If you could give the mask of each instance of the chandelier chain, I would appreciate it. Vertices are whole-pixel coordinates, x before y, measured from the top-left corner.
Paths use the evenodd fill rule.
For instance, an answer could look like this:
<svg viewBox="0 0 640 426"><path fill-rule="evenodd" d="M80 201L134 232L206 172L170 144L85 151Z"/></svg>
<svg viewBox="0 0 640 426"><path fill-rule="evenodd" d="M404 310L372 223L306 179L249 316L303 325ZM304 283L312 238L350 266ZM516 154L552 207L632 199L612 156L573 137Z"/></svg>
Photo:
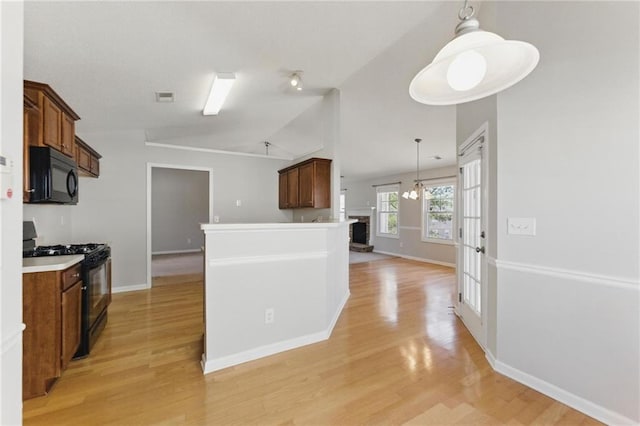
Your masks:
<svg viewBox="0 0 640 426"><path fill-rule="evenodd" d="M465 21L470 19L474 16L475 12L474 6L468 5L468 0L465 0L463 7L462 7L458 13L458 16L461 21Z"/></svg>

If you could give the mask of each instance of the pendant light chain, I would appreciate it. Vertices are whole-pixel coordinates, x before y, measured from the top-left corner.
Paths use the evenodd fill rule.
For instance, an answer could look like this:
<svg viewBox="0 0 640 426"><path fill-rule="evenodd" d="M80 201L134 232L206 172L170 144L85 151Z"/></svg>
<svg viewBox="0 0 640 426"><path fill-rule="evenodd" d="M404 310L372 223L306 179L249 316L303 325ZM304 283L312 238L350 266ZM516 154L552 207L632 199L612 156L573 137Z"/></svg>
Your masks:
<svg viewBox="0 0 640 426"><path fill-rule="evenodd" d="M417 147L417 184L420 180L419 175L419 155L420 151L419 149L420 139L416 139Z"/></svg>
<svg viewBox="0 0 640 426"><path fill-rule="evenodd" d="M468 0L465 0L463 7L462 7L458 13L458 15L459 19L463 21L466 20L470 19L474 16L475 12L475 10L473 6L468 5Z"/></svg>

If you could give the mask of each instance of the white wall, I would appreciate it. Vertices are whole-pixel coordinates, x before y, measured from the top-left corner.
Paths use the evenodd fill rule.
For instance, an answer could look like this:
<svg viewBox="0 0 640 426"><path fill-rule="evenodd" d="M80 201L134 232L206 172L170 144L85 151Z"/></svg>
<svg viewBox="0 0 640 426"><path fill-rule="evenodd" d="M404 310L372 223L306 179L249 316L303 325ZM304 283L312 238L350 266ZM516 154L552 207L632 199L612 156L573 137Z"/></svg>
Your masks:
<svg viewBox="0 0 640 426"><path fill-rule="evenodd" d="M71 218L72 209L76 207L69 205L45 204L23 204L23 216L25 221L34 221L38 237L36 241L38 245L48 245L78 243L82 243L84 241L74 241L72 237ZM79 182L79 203L83 202L81 193L84 182L91 178L80 177Z"/></svg>
<svg viewBox="0 0 640 426"><path fill-rule="evenodd" d="M204 171L153 167L152 174L152 253L171 252L198 250L204 245L204 235L200 227L200 223L209 223L209 173Z"/></svg>
<svg viewBox="0 0 640 426"><path fill-rule="evenodd" d="M80 135L102 155L100 178L81 181L82 201L72 209L72 236L74 240L108 241L112 248L114 289L146 285L147 236L146 209L146 163L207 167L213 168L213 214L219 216L221 222L278 222L291 220L291 212L278 210L278 170L284 166L285 161L234 155L227 155L145 146L143 131L123 132ZM237 199L241 200L242 207L236 207Z"/></svg>
<svg viewBox="0 0 640 426"><path fill-rule="evenodd" d="M401 181L400 193L414 186L415 173L407 173L398 175L387 176L363 180L343 179L342 188L346 190L346 205L347 215L360 215L367 211L372 211L370 235L370 244L374 245L374 251L394 254L411 258L416 258L441 264L454 266L456 261L455 245L451 244L440 244L421 241L422 207L422 201L407 200L401 197L399 205L399 238L376 237L377 220L376 211L370 208L376 206L377 200L374 185ZM451 177L455 180L457 167L453 166L420 171L420 179L440 179L444 177ZM425 181L425 186L430 182Z"/></svg>
<svg viewBox="0 0 640 426"><path fill-rule="evenodd" d="M496 8L497 32L506 37L530 41L539 48L542 57L536 70L522 82L497 96L497 208L497 327L497 369L609 424L640 423L640 398L639 197L639 7L637 2L570 2L501 2ZM507 217L534 217L537 221L537 236L531 237L507 235Z"/></svg>
<svg viewBox="0 0 640 426"><path fill-rule="evenodd" d="M318 103L311 107L270 138L276 144L306 143L318 148L314 151L293 160L288 165L292 165L313 157L332 159L331 170L331 207L326 209L293 209L293 218L294 222L309 222L321 217L325 220L339 217L339 206L341 163L340 158L342 151L340 123L341 119L341 92L337 89L332 89Z"/></svg>
<svg viewBox="0 0 640 426"><path fill-rule="evenodd" d="M348 222L335 223L316 223L225 225L221 224L206 225L205 278L206 334L202 368L206 373L297 347L328 339L349 295L348 260ZM267 324L265 318L267 309L274 310L273 322Z"/></svg>
<svg viewBox="0 0 640 426"><path fill-rule="evenodd" d="M11 199L0 200L0 405L0 425L16 425L22 422L22 284L21 268L22 210L22 150L23 102L22 98L23 30L23 2L0 2L0 154L13 160L13 185L15 196Z"/></svg>

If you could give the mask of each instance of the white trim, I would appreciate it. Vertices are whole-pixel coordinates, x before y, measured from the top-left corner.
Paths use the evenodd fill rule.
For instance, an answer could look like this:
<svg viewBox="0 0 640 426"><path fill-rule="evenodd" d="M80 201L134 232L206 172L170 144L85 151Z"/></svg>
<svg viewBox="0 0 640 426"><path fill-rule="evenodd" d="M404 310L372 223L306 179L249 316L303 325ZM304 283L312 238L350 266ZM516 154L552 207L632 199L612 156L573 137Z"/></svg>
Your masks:
<svg viewBox="0 0 640 426"><path fill-rule="evenodd" d="M183 170L204 171L208 172L209 180L208 186L209 194L209 223L213 222L213 168L187 165L183 165L160 163L146 163L147 174L146 189L146 237L147 241L146 252L146 278L148 287L144 288L150 288L152 281L151 261L152 253L152 220L151 216L152 208L152 168L166 168Z"/></svg>
<svg viewBox="0 0 640 426"><path fill-rule="evenodd" d="M488 121L486 121L481 125L459 146L458 151L458 155L461 156L465 154L467 150L473 146L481 136L484 136L484 140L480 141L480 143L486 142L486 138L488 134L489 129L489 125Z"/></svg>
<svg viewBox="0 0 640 426"><path fill-rule="evenodd" d="M390 252L375 250L372 252L376 253L399 257L407 259L412 260L444 266L454 268L457 266L453 263L445 262L436 260L405 255L406 254L401 254Z"/></svg>
<svg viewBox="0 0 640 426"><path fill-rule="evenodd" d="M460 172L461 164L467 164L470 158L479 156L481 164L481 180L480 184L481 198L481 227L487 235L491 235L489 227L489 212L488 208L489 202L489 145L488 141L489 133L489 122L485 121L458 147L457 172L457 180L455 188L455 201L454 209L455 215L454 234L453 239L459 242L457 246L457 263L464 264L464 240L459 237L459 229L464 226L464 202L463 198L464 186ZM487 316L488 300L488 271L487 256L484 255L481 262L481 286L480 329L475 332L481 334L477 336L471 333L481 347L485 348L488 334ZM463 287L463 277L464 269L462 265L457 270L457 288L458 294L464 294ZM464 318L462 310L466 310L462 303L456 303L456 313L459 317ZM483 243L487 253L494 242L486 238ZM468 330L472 330L465 324Z"/></svg>
<svg viewBox="0 0 640 426"><path fill-rule="evenodd" d="M326 340L330 337L342 311L350 295L349 291L347 290L332 320L326 329L322 331L266 345L241 352L209 360L205 359L205 354L202 355L201 366L204 374L206 374L243 363L255 360L282 352Z"/></svg>
<svg viewBox="0 0 640 426"><path fill-rule="evenodd" d="M199 248L197 249L176 250L168 251L161 251L153 252L150 254L155 255L178 254L197 253L201 252L203 250Z"/></svg>
<svg viewBox="0 0 640 426"><path fill-rule="evenodd" d="M21 347L22 339L22 334L26 327L26 326L23 322L19 327L13 331L8 333L8 336L4 336L0 344L0 355L3 355L8 352L14 347L20 345Z"/></svg>
<svg viewBox="0 0 640 426"><path fill-rule="evenodd" d="M201 363L204 375L219 370L272 355L325 340L329 337L326 330L315 333L251 349L230 355L209 360L205 360L204 353Z"/></svg>
<svg viewBox="0 0 640 426"><path fill-rule="evenodd" d="M145 146L152 147L165 148L172 149L189 151L202 152L216 154L220 154L240 156L261 158L277 160L284 160L291 161L295 158L293 156L287 157L259 154L247 153L240 152L197 147L168 144L152 142L145 142Z"/></svg>
<svg viewBox="0 0 640 426"><path fill-rule="evenodd" d="M490 350L484 347L485 357L489 363L492 368L493 369L497 371L496 368L497 359L496 358Z"/></svg>
<svg viewBox="0 0 640 426"><path fill-rule="evenodd" d="M279 262L287 262L299 260L316 259L326 259L330 253L326 251L321 251L317 252L309 252L302 254L291 253L291 254L268 255L240 257L226 258L219 258L209 259L207 264L212 267L217 267L230 265L262 263Z"/></svg>
<svg viewBox="0 0 640 426"><path fill-rule="evenodd" d="M526 273L530 273L551 276L558 278L570 280L575 280L614 287L629 289L640 291L640 281L636 280L612 276L593 274L580 271L549 267L502 260L487 257L489 263L500 269L511 270Z"/></svg>
<svg viewBox="0 0 640 426"><path fill-rule="evenodd" d="M545 381L515 368L496 359L492 355L489 358L489 353L487 350L486 355L489 362L496 371L514 380L540 392L564 404L588 415L604 423L612 425L633 425L638 423L618 413L614 412Z"/></svg>
<svg viewBox="0 0 640 426"><path fill-rule="evenodd" d="M328 330L328 334L327 339L331 335L334 328L347 302L350 296L350 291L351 290L347 289L334 314L332 320L331 320L327 329Z"/></svg>
<svg viewBox="0 0 640 426"><path fill-rule="evenodd" d="M441 239L428 238L424 238L420 240L422 241L420 242L427 243L438 244L454 246L455 244L453 240Z"/></svg>
<svg viewBox="0 0 640 426"><path fill-rule="evenodd" d="M135 291L146 290L151 288L151 286L147 284L140 284L136 285L120 286L112 287L112 290L111 290L113 294L117 293L121 293Z"/></svg>
<svg viewBox="0 0 640 426"><path fill-rule="evenodd" d="M421 230L421 228L420 227L410 226L400 226L397 228L405 230Z"/></svg>

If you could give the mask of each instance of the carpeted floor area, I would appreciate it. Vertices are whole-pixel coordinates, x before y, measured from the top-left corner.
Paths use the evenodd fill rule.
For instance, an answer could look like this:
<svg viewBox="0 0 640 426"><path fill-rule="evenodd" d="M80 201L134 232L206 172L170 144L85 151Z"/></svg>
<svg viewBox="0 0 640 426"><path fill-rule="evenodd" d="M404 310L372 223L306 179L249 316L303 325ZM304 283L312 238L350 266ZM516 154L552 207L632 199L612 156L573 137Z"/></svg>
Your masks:
<svg viewBox="0 0 640 426"><path fill-rule="evenodd" d="M166 254L152 255L152 277L183 275L203 273L204 263L202 252L196 252L192 253Z"/></svg>

